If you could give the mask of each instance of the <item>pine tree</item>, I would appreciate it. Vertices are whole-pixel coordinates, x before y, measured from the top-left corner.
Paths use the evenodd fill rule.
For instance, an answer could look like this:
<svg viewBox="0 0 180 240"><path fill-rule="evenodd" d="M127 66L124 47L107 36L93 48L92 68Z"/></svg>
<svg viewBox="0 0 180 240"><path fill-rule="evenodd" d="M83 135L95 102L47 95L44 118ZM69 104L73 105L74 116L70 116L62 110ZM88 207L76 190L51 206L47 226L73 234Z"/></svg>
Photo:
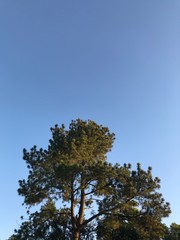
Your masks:
<svg viewBox="0 0 180 240"><path fill-rule="evenodd" d="M169 215L170 211L169 204L164 201L161 194L157 191L160 187L159 178L153 178L150 167L147 171L142 170L139 163L136 171L131 170L131 165L125 165L121 166L118 164L113 165L107 162L106 155L111 149L115 138L113 133L110 133L109 129L90 120L84 121L78 119L71 122L68 130L66 130L64 125L51 128L52 138L49 142L48 150L39 149L35 146L29 151L23 149L23 158L26 162L29 169L28 179L19 181L20 186L18 190L19 194L24 197L24 204L28 207L41 204L40 212L30 213L28 221L23 222L21 226L10 239L15 240L48 239L46 240L59 239L70 239L74 240L85 239L89 240L93 238L99 224L111 217L126 220L150 215L155 216L158 223L161 223L161 218Z"/></svg>

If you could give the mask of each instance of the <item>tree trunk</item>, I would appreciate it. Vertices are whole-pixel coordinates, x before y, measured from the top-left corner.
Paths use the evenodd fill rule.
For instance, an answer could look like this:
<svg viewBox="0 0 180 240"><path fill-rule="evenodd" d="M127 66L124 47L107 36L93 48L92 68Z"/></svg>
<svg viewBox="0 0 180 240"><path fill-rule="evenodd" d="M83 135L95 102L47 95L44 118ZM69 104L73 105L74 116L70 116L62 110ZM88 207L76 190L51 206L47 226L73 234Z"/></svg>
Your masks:
<svg viewBox="0 0 180 240"><path fill-rule="evenodd" d="M74 233L73 240L79 240L80 234L80 233L77 229Z"/></svg>

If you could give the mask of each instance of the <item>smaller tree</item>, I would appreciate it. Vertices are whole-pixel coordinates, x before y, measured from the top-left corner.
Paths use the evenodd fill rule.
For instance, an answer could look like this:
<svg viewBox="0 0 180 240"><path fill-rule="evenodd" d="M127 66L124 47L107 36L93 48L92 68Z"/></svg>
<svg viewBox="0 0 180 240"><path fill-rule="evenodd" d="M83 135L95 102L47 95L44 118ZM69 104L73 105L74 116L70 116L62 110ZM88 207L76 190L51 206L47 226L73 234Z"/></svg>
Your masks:
<svg viewBox="0 0 180 240"><path fill-rule="evenodd" d="M101 203L105 209L109 206L113 207L119 204L119 208L116 209L112 214L106 215L98 221L97 233L98 235L98 240L117 240L121 239L126 240L151 240L149 239L157 240L161 239L165 234L165 227L161 221L163 217L167 217L169 215L170 211L169 203L165 203L161 193L156 190L160 188L160 182L159 178L152 178L151 167L146 171L142 170L139 163L137 166L137 171L132 171L130 176L126 175L126 179L123 182L122 179L115 180L114 185L117 192L112 194L111 198L105 197L104 201ZM126 195L123 205L118 196L122 196L122 200ZM123 169L130 169L130 167L125 165ZM126 181L125 185L121 184Z"/></svg>
<svg viewBox="0 0 180 240"><path fill-rule="evenodd" d="M166 228L166 234L164 238L164 240L180 240L180 225L175 223L172 223L170 226L170 228Z"/></svg>
<svg viewBox="0 0 180 240"><path fill-rule="evenodd" d="M68 239L69 237L69 230L70 232L69 225L69 216L67 212L67 209L63 209L59 211L55 206L53 202L51 200L46 203L46 204L42 206L39 212L37 211L31 214L29 214L29 218L28 221L24 221L21 226L20 230L15 230L15 234L9 239L15 240L16 239L32 240L37 239L41 240L46 239L58 239L56 240L64 239Z"/></svg>
<svg viewBox="0 0 180 240"><path fill-rule="evenodd" d="M133 218L128 218L123 219L116 216L116 217L111 216L107 218L100 221L99 221L97 234L98 232L98 240L120 240L118 239L127 240L159 240L163 238L166 230L164 225L153 216L147 214L145 215L137 216Z"/></svg>

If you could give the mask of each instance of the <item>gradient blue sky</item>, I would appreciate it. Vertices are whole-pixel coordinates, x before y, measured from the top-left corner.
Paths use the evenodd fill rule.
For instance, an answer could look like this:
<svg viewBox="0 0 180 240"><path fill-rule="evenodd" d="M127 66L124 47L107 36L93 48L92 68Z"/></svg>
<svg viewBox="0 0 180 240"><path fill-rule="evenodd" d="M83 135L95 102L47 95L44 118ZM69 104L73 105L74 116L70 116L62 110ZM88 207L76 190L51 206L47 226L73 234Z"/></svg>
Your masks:
<svg viewBox="0 0 180 240"><path fill-rule="evenodd" d="M50 136L50 127L57 123L64 123L68 126L71 120L77 118L90 119L109 127L111 131L116 133L116 139L113 150L109 155L109 160L120 163L129 162L134 166L139 161L144 169L150 164L153 168L153 175L161 178L161 190L165 199L171 203L172 215L165 221L168 225L172 222L180 223L180 209L179 204L180 186L180 0L153 0L149 1L141 0L63 0L14 1L10 0L0 0L0 110L1 114L0 135L0 157L1 163L0 186L1 193L0 202L0 239L4 240L11 235L20 222L20 216L26 211L22 205L23 199L17 195L18 180L27 176L26 167L22 159L22 149L31 147L35 144L39 147L46 147Z"/></svg>

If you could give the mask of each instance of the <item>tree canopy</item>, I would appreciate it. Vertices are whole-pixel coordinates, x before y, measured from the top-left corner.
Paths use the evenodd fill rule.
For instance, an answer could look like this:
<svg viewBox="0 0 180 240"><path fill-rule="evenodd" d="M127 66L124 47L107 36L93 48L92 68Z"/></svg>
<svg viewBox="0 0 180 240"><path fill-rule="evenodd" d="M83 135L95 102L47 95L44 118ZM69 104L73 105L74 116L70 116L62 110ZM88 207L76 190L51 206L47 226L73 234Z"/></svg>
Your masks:
<svg viewBox="0 0 180 240"><path fill-rule="evenodd" d="M166 233L164 238L162 239L167 240L179 240L180 238L180 225L176 223L172 223L168 229L166 226Z"/></svg>
<svg viewBox="0 0 180 240"><path fill-rule="evenodd" d="M85 239L89 240L97 238L98 239L114 239L122 233L122 229L127 230L129 228L133 229L133 234L144 234L143 236L149 237L148 232L150 229L156 232L158 236L162 236L162 229L153 227L158 224L161 226L161 219L168 216L170 212L170 206L162 197L162 193L159 193L160 181L157 177L153 178L150 166L147 171L143 170L139 163L134 171L129 164L119 165L118 163L113 165L107 161L107 154L112 148L115 136L108 128L97 124L92 120L85 121L78 119L71 122L67 131L64 125L51 128L52 137L49 141L49 145L47 149L37 149L36 145L29 150L23 149L23 158L26 162L29 172L28 178L19 181L19 186L18 193L24 197L24 204L29 208L35 205L41 205L40 210L33 213L29 213L29 219L23 222L19 229L11 236L10 240L28 240L35 239L39 240L44 239L50 240L55 239L70 239L74 240ZM141 231L137 230L141 224Z"/></svg>

